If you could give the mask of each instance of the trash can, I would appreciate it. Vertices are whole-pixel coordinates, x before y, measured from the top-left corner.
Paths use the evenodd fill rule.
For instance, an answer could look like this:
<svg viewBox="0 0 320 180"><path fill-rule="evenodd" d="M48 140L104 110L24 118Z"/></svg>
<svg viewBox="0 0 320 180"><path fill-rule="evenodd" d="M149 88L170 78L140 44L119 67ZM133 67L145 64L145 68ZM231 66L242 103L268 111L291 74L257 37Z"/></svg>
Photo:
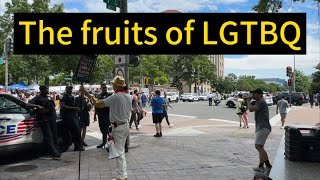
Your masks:
<svg viewBox="0 0 320 180"><path fill-rule="evenodd" d="M291 125L285 127L285 152L284 154L289 160L294 161L309 161L320 162L320 127L314 127L299 125Z"/></svg>

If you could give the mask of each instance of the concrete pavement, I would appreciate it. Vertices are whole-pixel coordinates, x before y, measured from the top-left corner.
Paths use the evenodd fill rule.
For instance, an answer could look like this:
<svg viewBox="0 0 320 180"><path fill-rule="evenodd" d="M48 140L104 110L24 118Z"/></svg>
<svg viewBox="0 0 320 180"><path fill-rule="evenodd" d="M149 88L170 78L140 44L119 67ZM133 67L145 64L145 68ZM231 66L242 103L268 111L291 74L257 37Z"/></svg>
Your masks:
<svg viewBox="0 0 320 180"><path fill-rule="evenodd" d="M219 121L183 116L170 116L171 123L175 125L173 128L168 128L164 120L163 137L161 138L152 137L155 132L151 119L151 115L149 113L145 119L141 121L142 126L141 131L131 130L132 143L137 143L139 146L129 151L126 155L128 166L129 179L136 179L138 180L149 179L224 179L228 180L235 179L252 179L254 175L252 168L258 164L258 154L254 147L254 127L253 125L248 129L239 128L237 123L225 121ZM2 166L0 166L1 179L28 179L32 180L41 179L55 179L74 180L77 178L78 168L79 153L70 151L63 154L62 159L59 161L40 159ZM89 129L87 142L90 147L85 151L81 153L81 179L102 179L109 180L114 176L115 160L107 160L107 151L94 148L100 142L99 137L99 133L96 132L97 128L92 125ZM275 126L267 142L266 147L270 157L271 162L273 162L283 131ZM28 171L17 173L10 172L10 168L25 166L23 165L34 165L37 167Z"/></svg>

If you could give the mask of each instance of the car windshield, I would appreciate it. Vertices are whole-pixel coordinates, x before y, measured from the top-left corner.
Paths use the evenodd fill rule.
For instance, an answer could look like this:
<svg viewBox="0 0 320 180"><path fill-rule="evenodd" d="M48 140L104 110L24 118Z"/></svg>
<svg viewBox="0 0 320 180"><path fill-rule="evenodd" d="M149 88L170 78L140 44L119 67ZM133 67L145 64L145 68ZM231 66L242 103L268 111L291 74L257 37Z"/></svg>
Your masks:
<svg viewBox="0 0 320 180"><path fill-rule="evenodd" d="M173 93L167 93L167 96L172 96L176 94Z"/></svg>

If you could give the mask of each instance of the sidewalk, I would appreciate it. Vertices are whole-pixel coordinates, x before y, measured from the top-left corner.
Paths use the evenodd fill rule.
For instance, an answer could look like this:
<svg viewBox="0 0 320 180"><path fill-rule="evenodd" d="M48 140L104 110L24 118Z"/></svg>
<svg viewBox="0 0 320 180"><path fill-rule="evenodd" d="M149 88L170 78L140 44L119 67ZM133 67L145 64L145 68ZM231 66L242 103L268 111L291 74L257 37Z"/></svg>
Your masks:
<svg viewBox="0 0 320 180"><path fill-rule="evenodd" d="M141 180L148 179L152 180L161 179L172 180L170 179L193 180L212 180L216 179L221 180L237 180L241 179L245 180L252 179L254 175L252 168L258 164L258 153L254 147L255 134L253 125L248 129L239 128L238 124L183 117L170 117L170 121L176 126L169 129L164 121L163 138L157 138L153 137L154 131L154 127L151 121L150 113L148 116L141 122L143 127L141 131L131 130L133 138L131 140L132 143L139 144L139 146L130 150L126 155L129 179L132 180ZM39 168L31 171L19 173L9 173L4 170L12 166L0 167L1 179L12 179L41 180L45 179L66 180L76 180L78 173L78 161L79 153L70 151L63 154L62 159L58 161L39 159L33 161L20 163L19 165L37 165ZM104 180L109 180L115 176L115 160L107 160L107 151L95 148L94 144L89 144L90 148L81 153L81 179ZM283 132L279 127L274 127L272 133L266 143L266 149L269 154L270 161L273 162ZM40 166L44 164L48 165L47 169L39 170ZM95 143L99 143L100 139L95 139Z"/></svg>
<svg viewBox="0 0 320 180"><path fill-rule="evenodd" d="M284 155L285 148L284 142L285 142L284 138L284 134L283 134L273 165L272 172L271 170L270 177L274 180L297 180L301 179L306 180L310 180L319 179L320 175L320 166L319 168L320 163L292 161L287 160ZM316 123L320 123L320 111L319 107L314 107L312 110L309 106L307 107L294 107L290 112L288 116L286 121L286 125L294 124L298 123L298 124L314 126Z"/></svg>

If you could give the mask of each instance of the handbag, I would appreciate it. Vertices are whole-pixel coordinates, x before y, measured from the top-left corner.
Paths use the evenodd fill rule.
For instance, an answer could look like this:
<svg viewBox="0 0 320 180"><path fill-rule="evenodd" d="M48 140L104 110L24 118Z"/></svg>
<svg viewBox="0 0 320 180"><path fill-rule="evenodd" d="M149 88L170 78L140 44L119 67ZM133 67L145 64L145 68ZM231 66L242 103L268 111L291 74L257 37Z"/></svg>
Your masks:
<svg viewBox="0 0 320 180"><path fill-rule="evenodd" d="M108 132L108 135L107 142L109 153L108 159L112 159L116 158L120 156L116 149L114 141L113 136L110 136L110 126L108 129L109 134Z"/></svg>

